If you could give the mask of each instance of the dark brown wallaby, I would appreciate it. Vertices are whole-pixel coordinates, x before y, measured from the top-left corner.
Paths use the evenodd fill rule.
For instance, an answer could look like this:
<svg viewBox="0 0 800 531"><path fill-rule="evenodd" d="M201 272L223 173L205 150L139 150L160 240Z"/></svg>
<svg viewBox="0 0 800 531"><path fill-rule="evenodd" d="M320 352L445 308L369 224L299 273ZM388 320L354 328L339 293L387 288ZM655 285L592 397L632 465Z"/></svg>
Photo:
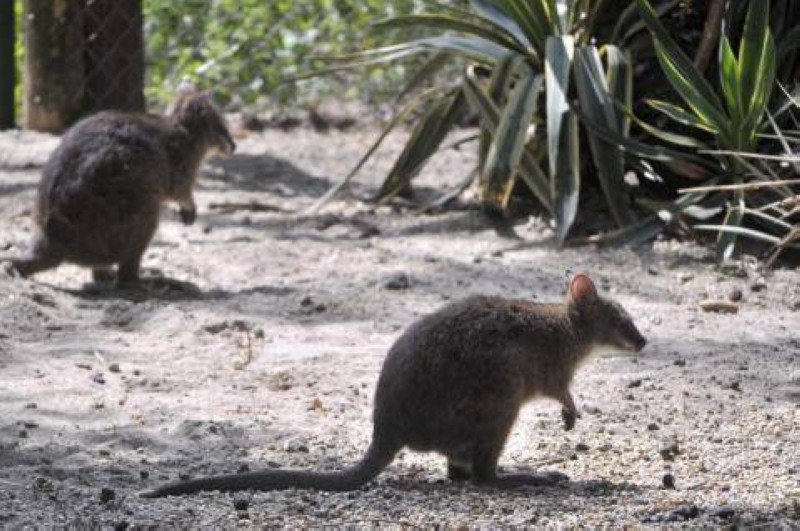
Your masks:
<svg viewBox="0 0 800 531"><path fill-rule="evenodd" d="M566 304L543 304L492 297L473 297L451 304L411 325L389 350L380 375L374 400L372 441L363 459L350 468L333 472L316 472L296 470L273 470L205 478L167 484L142 493L145 498L192 493L207 490L232 491L250 489L271 490L295 487L335 491L355 489L377 476L403 447L424 451L436 451L447 457L449 478L507 487L548 484L566 478L560 473L497 474L498 459L522 404L536 396L551 397L561 402L566 430L573 428L578 413L568 387L575 371L593 350L602 347L626 351L640 351L646 342L625 310L617 302L599 296L591 279L580 273L571 280Z"/></svg>
<svg viewBox="0 0 800 531"><path fill-rule="evenodd" d="M183 88L179 93L168 116L103 112L84 119L68 130L45 166L39 186L34 213L36 233L29 258L12 260L12 266L24 277L69 262L91 267L96 280L107 278L110 266L118 265L117 285L132 285L138 282L141 259L158 226L161 203L167 201L178 202L181 221L188 225L195 221L196 210L192 189L199 166L205 156L215 150L225 154L233 153L235 146L223 117L207 93L198 92L192 88Z"/></svg>

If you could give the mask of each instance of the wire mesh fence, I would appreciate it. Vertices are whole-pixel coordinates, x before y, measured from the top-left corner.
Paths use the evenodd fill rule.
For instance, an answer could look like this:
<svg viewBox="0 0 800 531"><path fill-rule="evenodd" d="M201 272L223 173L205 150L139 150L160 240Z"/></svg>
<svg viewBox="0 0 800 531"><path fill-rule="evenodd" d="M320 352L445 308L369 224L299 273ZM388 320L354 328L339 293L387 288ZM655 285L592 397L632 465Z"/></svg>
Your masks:
<svg viewBox="0 0 800 531"><path fill-rule="evenodd" d="M356 99L372 103L387 99L401 85L407 70L416 68L420 63L393 64L367 70L340 72L325 78L315 78L296 84L286 80L320 66L313 56L347 52L388 42L386 36L369 31L370 22L413 10L419 0L306 0L298 2L247 0L8 0L0 1L13 4L17 35L12 59L16 64L16 114L26 128L54 131L62 130L80 116L103 109L139 110L164 108L182 79L188 78L204 88L212 90L219 102L229 109L261 110L311 104L325 97Z"/></svg>

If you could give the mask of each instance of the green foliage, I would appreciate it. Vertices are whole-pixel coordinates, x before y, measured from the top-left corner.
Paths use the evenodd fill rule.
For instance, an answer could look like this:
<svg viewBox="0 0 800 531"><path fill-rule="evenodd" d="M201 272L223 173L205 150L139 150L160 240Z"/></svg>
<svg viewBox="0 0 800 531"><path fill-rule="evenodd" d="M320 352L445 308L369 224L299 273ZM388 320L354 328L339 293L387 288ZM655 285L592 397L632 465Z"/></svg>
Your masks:
<svg viewBox="0 0 800 531"><path fill-rule="evenodd" d="M594 35L593 21L604 3L585 0L469 0L466 8L432 4L426 12L393 17L376 23L377 30L428 29L443 33L433 36L410 36L396 44L366 50L340 58L346 61L335 69L392 61L415 55L451 56L466 67L461 90L480 119L479 196L483 206L492 211L505 210L517 181L526 184L543 208L553 215L559 241L563 244L577 215L581 176L581 137L573 100L588 114L599 108L602 123L620 136L628 135L628 119L615 107L614 100L629 102L631 95L631 66L624 52L611 45L599 47L589 43ZM617 225L622 228L636 221L623 179L624 156L621 149L592 129L586 131L605 199ZM416 165L396 164L379 195L383 200L400 190L407 190L422 164L437 149L452 121L441 122L441 112L426 112L419 121L401 158L416 160ZM429 109L443 109L445 100L428 101ZM577 78L577 92L570 90L571 77ZM540 92L545 91L544 105L539 105ZM433 129L438 134L420 142ZM453 98L450 92L440 98Z"/></svg>
<svg viewBox="0 0 800 531"><path fill-rule="evenodd" d="M301 86L286 81L299 73L309 70L313 54L346 52L355 42L375 46L381 42L367 31L369 22L383 17L409 12L414 6L414 0L387 2L380 0L311 0L300 2L288 0L189 0L178 2L170 0L145 0L144 11L148 78L146 91L149 100L163 103L170 100L177 85L185 77L213 90L222 103L230 107L263 107L269 104L296 104L299 97L312 99L335 91L337 96L352 97L366 95L367 99L378 97L400 81L405 73L403 66L388 66L378 73L368 72L346 84L343 80L311 81Z"/></svg>
<svg viewBox="0 0 800 531"><path fill-rule="evenodd" d="M722 224L697 226L702 230L713 230L718 232L718 257L725 261L733 255L738 235L777 244L783 240L775 233L792 232L787 220L791 214L775 208L775 204L794 197L793 190L785 185L786 167L779 164L769 154L783 152L779 162L788 162L793 155L785 138L793 136L781 130L769 116L768 105L776 89L776 50L769 24L769 2L750 0L741 34L738 55L734 52L727 35L721 36L719 56L719 84L717 90L709 83L667 32L647 0L637 0L644 21L653 35L658 59L670 83L688 109L674 106L662 101L649 102L653 107L675 121L701 132L695 137L675 134L647 126L646 130L660 140L685 147L694 146L704 155L714 182L704 182L702 188L707 193L694 196L695 200L683 206L682 212L700 206L706 210L725 203L725 213ZM777 141L769 141L763 136L770 125L774 130ZM763 225L759 230L742 226L753 219ZM754 187L745 183L749 180L762 183ZM688 193L698 190L689 188Z"/></svg>

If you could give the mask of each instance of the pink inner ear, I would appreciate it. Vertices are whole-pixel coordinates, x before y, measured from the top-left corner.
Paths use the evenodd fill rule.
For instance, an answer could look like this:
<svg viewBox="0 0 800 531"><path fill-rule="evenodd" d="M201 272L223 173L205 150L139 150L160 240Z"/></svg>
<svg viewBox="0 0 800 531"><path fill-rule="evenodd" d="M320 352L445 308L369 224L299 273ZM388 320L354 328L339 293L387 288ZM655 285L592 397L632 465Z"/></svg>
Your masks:
<svg viewBox="0 0 800 531"><path fill-rule="evenodd" d="M572 280L570 286L570 295L573 300L578 301L586 301L595 298L597 295L596 289L591 279L587 276L583 274L577 274Z"/></svg>

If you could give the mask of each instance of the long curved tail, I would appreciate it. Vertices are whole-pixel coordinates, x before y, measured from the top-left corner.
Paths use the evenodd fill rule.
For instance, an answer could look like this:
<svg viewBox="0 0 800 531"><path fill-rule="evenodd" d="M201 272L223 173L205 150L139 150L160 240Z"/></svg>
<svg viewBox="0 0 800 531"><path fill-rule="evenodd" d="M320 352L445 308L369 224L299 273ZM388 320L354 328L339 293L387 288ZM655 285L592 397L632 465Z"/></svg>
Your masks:
<svg viewBox="0 0 800 531"><path fill-rule="evenodd" d="M304 488L328 491L343 491L354 490L377 476L384 468L390 464L400 447L383 445L379 446L373 441L363 458L353 466L340 471L324 472L279 469L209 477L165 484L150 490L140 492L139 496L146 498L153 498L166 496L190 494L202 491L224 491L259 490L263 491L293 488Z"/></svg>

